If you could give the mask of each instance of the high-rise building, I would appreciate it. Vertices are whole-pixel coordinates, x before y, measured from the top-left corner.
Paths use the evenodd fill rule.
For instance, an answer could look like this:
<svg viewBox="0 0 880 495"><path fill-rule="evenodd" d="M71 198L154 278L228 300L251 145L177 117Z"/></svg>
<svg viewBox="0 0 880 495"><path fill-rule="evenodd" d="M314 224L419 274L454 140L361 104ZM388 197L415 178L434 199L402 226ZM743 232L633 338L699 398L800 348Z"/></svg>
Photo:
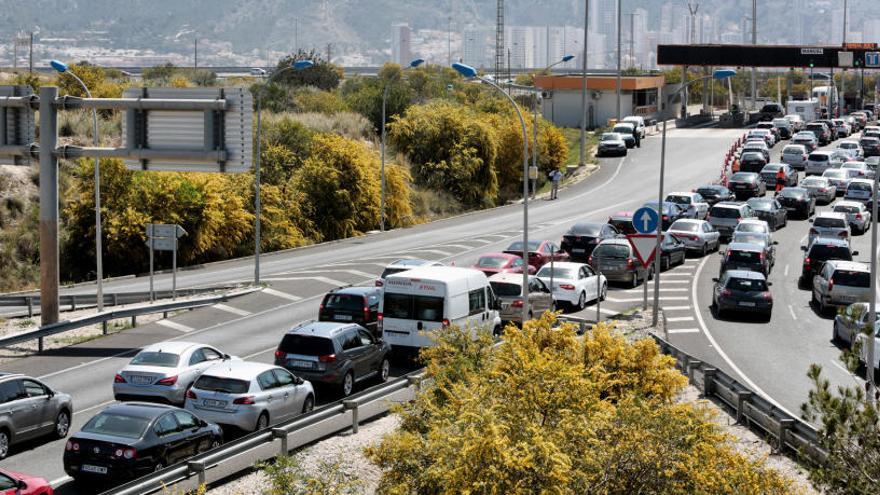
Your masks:
<svg viewBox="0 0 880 495"><path fill-rule="evenodd" d="M534 67L532 32L529 27L521 26L510 26L505 33L505 40L508 52L504 55L509 58L511 68L516 69L529 68Z"/></svg>
<svg viewBox="0 0 880 495"><path fill-rule="evenodd" d="M592 10L590 14L591 20L591 31L606 36L606 38L612 38L616 37L617 18L617 0L592 0L591 4Z"/></svg>
<svg viewBox="0 0 880 495"><path fill-rule="evenodd" d="M393 24L391 41L392 47L392 61L402 66L407 66L410 62L412 58L411 47L411 31L408 24Z"/></svg>
<svg viewBox="0 0 880 495"><path fill-rule="evenodd" d="M490 66L488 43L489 31L485 29L475 28L466 28L462 34L462 45L463 49L462 60L465 64L478 68Z"/></svg>

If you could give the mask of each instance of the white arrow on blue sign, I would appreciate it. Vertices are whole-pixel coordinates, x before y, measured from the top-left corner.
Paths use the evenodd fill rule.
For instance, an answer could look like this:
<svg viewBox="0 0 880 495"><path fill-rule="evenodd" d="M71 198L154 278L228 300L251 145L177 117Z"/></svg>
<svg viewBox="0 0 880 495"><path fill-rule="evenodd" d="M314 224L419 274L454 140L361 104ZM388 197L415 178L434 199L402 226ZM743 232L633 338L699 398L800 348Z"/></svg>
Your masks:
<svg viewBox="0 0 880 495"><path fill-rule="evenodd" d="M633 226L636 231L642 234L647 234L656 232L659 224L659 215L655 209L646 207L642 207L635 211L633 217Z"/></svg>
<svg viewBox="0 0 880 495"><path fill-rule="evenodd" d="M865 52L865 67L880 67L880 52Z"/></svg>

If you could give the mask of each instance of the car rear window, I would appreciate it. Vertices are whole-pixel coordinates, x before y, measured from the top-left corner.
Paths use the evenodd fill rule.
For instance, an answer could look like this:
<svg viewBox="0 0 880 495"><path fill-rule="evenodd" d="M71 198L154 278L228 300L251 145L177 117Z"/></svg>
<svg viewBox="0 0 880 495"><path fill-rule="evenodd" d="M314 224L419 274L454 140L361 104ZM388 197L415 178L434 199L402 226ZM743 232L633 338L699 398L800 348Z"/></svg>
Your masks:
<svg viewBox="0 0 880 495"><path fill-rule="evenodd" d="M548 278L552 275L557 278L568 279L575 279L577 271L572 268L553 266L551 270L551 264L546 264L538 271L537 276L544 278Z"/></svg>
<svg viewBox="0 0 880 495"><path fill-rule="evenodd" d="M334 347L331 338L297 334L286 334L283 338L279 348L282 351L286 353L316 356L328 355L334 353Z"/></svg>
<svg viewBox="0 0 880 495"><path fill-rule="evenodd" d="M570 229L568 233L569 235L590 236L595 236L599 235L601 229L601 225L597 224L576 224Z"/></svg>
<svg viewBox="0 0 880 495"><path fill-rule="evenodd" d="M758 233L744 232L735 232L730 242L754 243L763 245L768 243L768 241L765 234Z"/></svg>
<svg viewBox="0 0 880 495"><path fill-rule="evenodd" d="M523 241L517 241L512 243L507 247L506 251L517 251L521 252L523 249ZM540 241L528 241L529 251L536 251L540 245Z"/></svg>
<svg viewBox="0 0 880 495"><path fill-rule="evenodd" d="M850 214L859 213L860 209L856 206L842 205L836 205L833 210L834 212Z"/></svg>
<svg viewBox="0 0 880 495"><path fill-rule="evenodd" d="M757 292L762 292L767 291L766 281L758 279L734 278L730 278L727 283L727 288L740 291Z"/></svg>
<svg viewBox="0 0 880 495"><path fill-rule="evenodd" d="M520 296L522 292L521 285L517 284L502 282L489 282L495 294L500 297L509 296Z"/></svg>
<svg viewBox="0 0 880 495"><path fill-rule="evenodd" d="M763 224L755 223L740 223L737 227L737 232L745 232L762 233L767 231Z"/></svg>
<svg viewBox="0 0 880 495"><path fill-rule="evenodd" d="M361 310L364 306L364 297L360 295L350 294L330 294L325 297L325 299L323 304L326 309L357 311Z"/></svg>
<svg viewBox="0 0 880 495"><path fill-rule="evenodd" d="M608 223L616 228L620 231L627 234L631 234L635 232L631 219L611 219Z"/></svg>
<svg viewBox="0 0 880 495"><path fill-rule="evenodd" d="M801 186L820 187L826 187L827 185L824 181L814 178L808 178L810 179L805 179L801 181Z"/></svg>
<svg viewBox="0 0 880 495"><path fill-rule="evenodd" d="M728 250L727 257L728 261L755 263L760 261L761 256L761 252L750 251Z"/></svg>
<svg viewBox="0 0 880 495"><path fill-rule="evenodd" d="M131 360L130 364L135 365L149 366L166 367L172 368L177 366L179 361L180 356L176 354L165 352L140 352Z"/></svg>
<svg viewBox="0 0 880 495"><path fill-rule="evenodd" d="M783 154L790 154L799 155L803 154L804 150L798 147L787 147L783 150Z"/></svg>
<svg viewBox="0 0 880 495"><path fill-rule="evenodd" d="M712 217L721 218L738 218L741 216L739 210L734 208L720 207L713 207L710 211L709 215Z"/></svg>
<svg viewBox="0 0 880 495"><path fill-rule="evenodd" d="M232 394L241 394L246 393L249 389L249 382L244 380L207 375L201 375L195 382L194 387L201 390Z"/></svg>
<svg viewBox="0 0 880 495"><path fill-rule="evenodd" d="M693 222L689 222L675 221L671 226L669 230L679 231L686 232L698 232L700 229L700 224Z"/></svg>
<svg viewBox="0 0 880 495"><path fill-rule="evenodd" d="M822 244L814 244L808 253L808 257L813 260L825 261L835 259L848 261L852 261L851 251L847 248L848 247Z"/></svg>
<svg viewBox="0 0 880 495"><path fill-rule="evenodd" d="M386 318L409 319L427 321L442 321L443 317L444 297L424 296L385 292L384 296L383 315Z"/></svg>
<svg viewBox="0 0 880 495"><path fill-rule="evenodd" d="M823 161L827 161L829 160L829 156L824 154L817 154L813 153L815 154L810 154L808 158L811 161L815 161L819 162Z"/></svg>
<svg viewBox="0 0 880 495"><path fill-rule="evenodd" d="M679 204L688 205L691 203L691 197L687 196L679 195L670 195L666 197L666 201L667 201Z"/></svg>
<svg viewBox="0 0 880 495"><path fill-rule="evenodd" d="M91 419L82 429L83 432L116 436L125 438L136 439L141 437L151 422L148 418L127 415L109 412L102 412Z"/></svg>
<svg viewBox="0 0 880 495"><path fill-rule="evenodd" d="M846 228L846 221L843 219L823 217L816 217L813 223L814 227L827 228Z"/></svg>
<svg viewBox="0 0 880 495"><path fill-rule="evenodd" d="M856 287L865 288L870 287L870 277L869 272L848 270L835 270L832 279L836 285L841 285L851 287Z"/></svg>
<svg viewBox="0 0 880 495"><path fill-rule="evenodd" d="M827 170L823 173L823 177L838 178L838 179L847 177L847 173L841 170Z"/></svg>
<svg viewBox="0 0 880 495"><path fill-rule="evenodd" d="M705 197L709 196L713 197L721 193L720 192L719 190L714 188L698 188L697 191L700 194Z"/></svg>
<svg viewBox="0 0 880 495"><path fill-rule="evenodd" d="M500 268L504 266L508 263L509 259L505 257L493 256L485 256L478 259L476 266L483 268Z"/></svg>
<svg viewBox="0 0 880 495"><path fill-rule="evenodd" d="M629 247L617 244L604 244L599 246L594 250L593 255L595 257L599 256L605 258L628 258L630 255L630 251Z"/></svg>
<svg viewBox="0 0 880 495"><path fill-rule="evenodd" d="M848 185L848 190L855 191L865 191L872 192L872 184L865 183L859 182L853 182Z"/></svg>

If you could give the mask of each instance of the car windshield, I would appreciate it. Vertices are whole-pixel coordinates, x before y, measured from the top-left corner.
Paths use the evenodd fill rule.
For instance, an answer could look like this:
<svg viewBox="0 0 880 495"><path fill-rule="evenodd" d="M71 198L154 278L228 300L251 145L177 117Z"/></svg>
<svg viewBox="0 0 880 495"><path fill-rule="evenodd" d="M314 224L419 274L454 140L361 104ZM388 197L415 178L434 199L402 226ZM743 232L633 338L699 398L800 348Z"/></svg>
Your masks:
<svg viewBox="0 0 880 495"><path fill-rule="evenodd" d="M808 257L812 260L824 261L834 259L849 261L853 260L850 249L844 246L821 244L814 244L808 253Z"/></svg>
<svg viewBox="0 0 880 495"><path fill-rule="evenodd" d="M249 382L245 380L207 375L201 375L195 382L194 387L200 390L217 392L231 394L242 394L248 392L249 388Z"/></svg>
<svg viewBox="0 0 880 495"><path fill-rule="evenodd" d="M278 349L285 353L318 356L333 354L334 350L333 342L328 338L308 335L294 334L289 333L284 336Z"/></svg>
<svg viewBox="0 0 880 495"><path fill-rule="evenodd" d="M342 310L357 311L361 310L364 306L364 297L360 295L348 294L330 294L325 299L323 304L325 308L335 310L340 309Z"/></svg>
<svg viewBox="0 0 880 495"><path fill-rule="evenodd" d="M612 129L615 133L626 134L631 134L632 132L632 128L628 126L616 126Z"/></svg>
<svg viewBox="0 0 880 495"><path fill-rule="evenodd" d="M137 354L130 362L131 365L152 366L173 368L177 366L179 361L180 356L176 354L164 352L155 352L145 351Z"/></svg>
<svg viewBox="0 0 880 495"><path fill-rule="evenodd" d="M730 278L727 282L727 288L733 290L751 292L763 292L767 291L766 281L758 279L738 278Z"/></svg>
<svg viewBox="0 0 880 495"><path fill-rule="evenodd" d="M509 261L507 258L498 256L485 256L478 259L476 266L483 268L501 268L505 266Z"/></svg>
<svg viewBox="0 0 880 495"><path fill-rule="evenodd" d="M764 161L764 155L758 152L749 151L742 153L741 157L741 161Z"/></svg>
<svg viewBox="0 0 880 495"><path fill-rule="evenodd" d="M739 232L743 232L762 233L766 232L767 230L763 224L750 222L741 223L737 226L736 230Z"/></svg>
<svg viewBox="0 0 880 495"><path fill-rule="evenodd" d="M385 318L393 318L428 321L442 321L444 312L444 297L424 296L386 292L384 296L383 313Z"/></svg>
<svg viewBox="0 0 880 495"><path fill-rule="evenodd" d="M733 249L727 251L727 260L737 262L756 263L760 261L761 257L761 253L756 251L732 250Z"/></svg>
<svg viewBox="0 0 880 495"><path fill-rule="evenodd" d="M507 247L506 251L514 251L521 252L523 249L523 241L517 241L512 243ZM528 247L529 251L537 251L542 241L528 241Z"/></svg>
<svg viewBox="0 0 880 495"><path fill-rule="evenodd" d="M858 149L859 145L856 143L841 143L838 148L845 149Z"/></svg>
<svg viewBox="0 0 880 495"><path fill-rule="evenodd" d="M522 293L521 285L512 283L504 282L489 282L496 296L503 297L520 296Z"/></svg>
<svg viewBox="0 0 880 495"><path fill-rule="evenodd" d="M620 140L620 136L618 134L614 133L606 133L601 136L601 141L616 141Z"/></svg>
<svg viewBox="0 0 880 495"><path fill-rule="evenodd" d="M861 191L872 192L872 184L868 183L860 182L851 182L848 187L848 191Z"/></svg>
<svg viewBox="0 0 880 495"><path fill-rule="evenodd" d="M713 197L717 195L721 194L721 190L716 188L712 188L711 187L707 188L698 188L697 191L700 195L705 197L708 196Z"/></svg>
<svg viewBox="0 0 880 495"><path fill-rule="evenodd" d="M787 198L803 198L807 194L805 190L789 189L784 189L778 194L781 196Z"/></svg>
<svg viewBox="0 0 880 495"><path fill-rule="evenodd" d="M836 285L865 288L870 287L870 274L864 271L846 270L835 270L832 279Z"/></svg>
<svg viewBox="0 0 880 495"><path fill-rule="evenodd" d="M751 208L759 210L772 210L773 206L773 201L769 199L763 198L751 198L746 202Z"/></svg>
<svg viewBox="0 0 880 495"><path fill-rule="evenodd" d="M730 180L742 182L753 182L756 178L756 174L750 173L741 173L739 172L734 174L730 178Z"/></svg>
<svg viewBox="0 0 880 495"><path fill-rule="evenodd" d="M783 154L791 154L800 155L804 153L804 149L801 147L795 147L789 146L791 147L787 147L783 150Z"/></svg>
<svg viewBox="0 0 880 495"><path fill-rule="evenodd" d="M578 270L568 267L551 266L550 264L545 264L536 275L543 278L550 278L552 274L553 278L567 279L573 279Z"/></svg>
<svg viewBox="0 0 880 495"><path fill-rule="evenodd" d="M630 250L628 246L617 244L604 244L597 247L593 252L593 257L614 258L624 259L630 257Z"/></svg>
<svg viewBox="0 0 880 495"><path fill-rule="evenodd" d="M741 217L740 212L737 208L721 207L713 207L711 210L709 216L717 218L737 218Z"/></svg>
<svg viewBox="0 0 880 495"><path fill-rule="evenodd" d="M748 232L735 232L730 242L754 243L753 244L765 245L769 242L765 234Z"/></svg>
<svg viewBox="0 0 880 495"><path fill-rule="evenodd" d="M671 225L669 230L684 232L696 232L700 231L700 224L695 222L681 221L676 221Z"/></svg>
<svg viewBox="0 0 880 495"><path fill-rule="evenodd" d="M667 201L679 204L688 205L691 203L691 199L689 196L677 195L670 195L666 197L666 201Z"/></svg>
<svg viewBox="0 0 880 495"><path fill-rule="evenodd" d="M826 182L820 179L816 178L810 178L801 180L801 186L816 187L825 187L827 186Z"/></svg>
<svg viewBox="0 0 880 495"><path fill-rule="evenodd" d="M825 217L816 217L813 223L813 227L828 228L846 228L846 220L842 219Z"/></svg>
<svg viewBox="0 0 880 495"><path fill-rule="evenodd" d="M138 439L143 435L150 423L150 419L148 418L127 415L109 412L103 412L90 419L81 430L82 432L114 436L133 439Z"/></svg>

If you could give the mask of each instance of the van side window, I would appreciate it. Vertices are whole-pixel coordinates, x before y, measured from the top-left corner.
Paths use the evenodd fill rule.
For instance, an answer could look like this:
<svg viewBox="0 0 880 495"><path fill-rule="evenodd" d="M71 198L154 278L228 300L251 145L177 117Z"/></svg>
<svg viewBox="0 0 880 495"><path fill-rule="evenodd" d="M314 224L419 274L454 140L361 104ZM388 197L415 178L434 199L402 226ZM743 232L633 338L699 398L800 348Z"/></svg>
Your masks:
<svg viewBox="0 0 880 495"><path fill-rule="evenodd" d="M484 312L486 308L485 288L480 288L469 292L469 314L472 315L478 314Z"/></svg>

